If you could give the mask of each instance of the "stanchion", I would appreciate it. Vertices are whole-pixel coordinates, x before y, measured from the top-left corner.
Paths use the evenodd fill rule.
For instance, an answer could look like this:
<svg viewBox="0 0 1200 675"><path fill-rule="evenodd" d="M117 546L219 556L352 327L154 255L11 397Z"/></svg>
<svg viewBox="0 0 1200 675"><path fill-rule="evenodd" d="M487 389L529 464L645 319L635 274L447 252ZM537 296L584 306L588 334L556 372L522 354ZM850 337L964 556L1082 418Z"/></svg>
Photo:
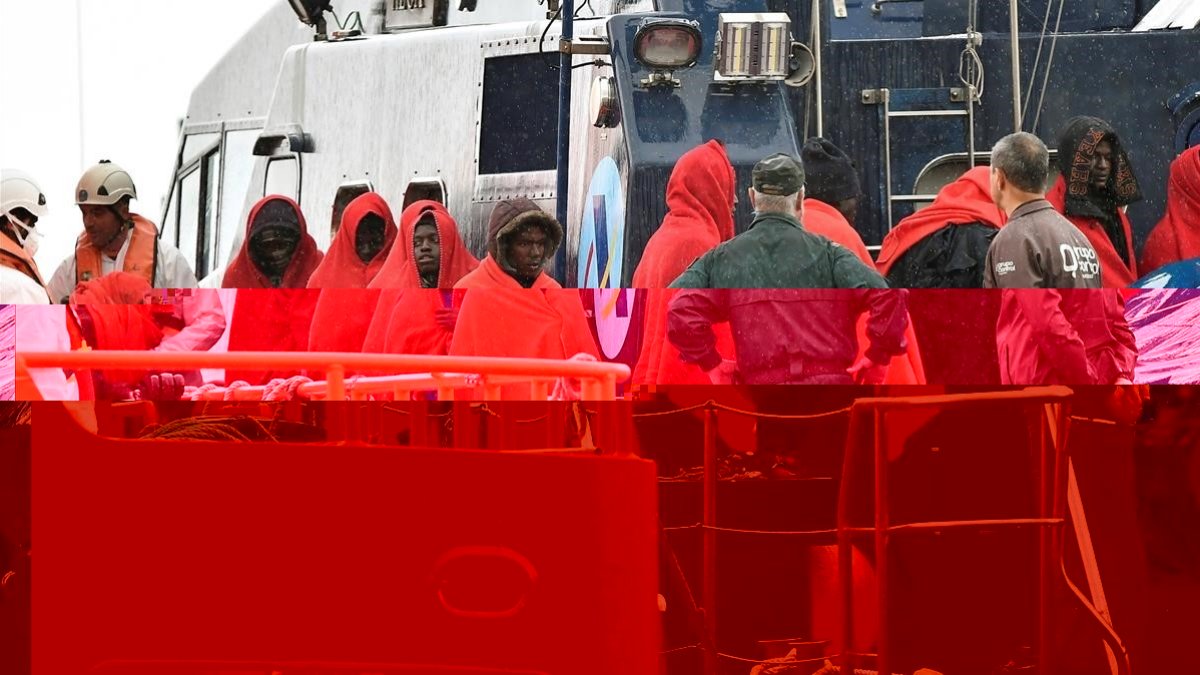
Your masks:
<svg viewBox="0 0 1200 675"><path fill-rule="evenodd" d="M717 602L717 511L718 466L717 449L717 426L716 409L706 405L704 412L704 454L703 521L705 528L702 534L703 566L702 598L705 621L705 651L704 666L706 675L718 675L717 620L716 606Z"/></svg>

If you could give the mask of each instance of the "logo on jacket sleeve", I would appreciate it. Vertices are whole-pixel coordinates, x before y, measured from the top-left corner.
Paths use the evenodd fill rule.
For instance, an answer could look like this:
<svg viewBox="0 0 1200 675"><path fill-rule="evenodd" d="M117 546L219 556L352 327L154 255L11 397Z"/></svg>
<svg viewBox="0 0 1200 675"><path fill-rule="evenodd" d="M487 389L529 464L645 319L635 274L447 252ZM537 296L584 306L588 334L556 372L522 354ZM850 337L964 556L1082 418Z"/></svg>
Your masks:
<svg viewBox="0 0 1200 675"><path fill-rule="evenodd" d="M997 276L1004 276L1008 274L1016 272L1016 264L1012 261L1003 261L995 264L995 272Z"/></svg>

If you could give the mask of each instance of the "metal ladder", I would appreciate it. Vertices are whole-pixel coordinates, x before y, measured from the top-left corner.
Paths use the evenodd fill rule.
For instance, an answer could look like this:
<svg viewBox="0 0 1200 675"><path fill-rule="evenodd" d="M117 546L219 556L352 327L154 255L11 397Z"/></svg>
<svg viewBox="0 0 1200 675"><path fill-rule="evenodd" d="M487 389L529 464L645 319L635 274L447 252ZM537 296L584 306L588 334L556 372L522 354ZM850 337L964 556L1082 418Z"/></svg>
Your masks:
<svg viewBox="0 0 1200 675"><path fill-rule="evenodd" d="M893 206L898 203L911 203L931 201L936 195L895 193L893 185L893 175L891 125L893 118L931 118L948 117L961 118L970 168L976 166L976 155L974 125L975 106L980 100L974 86L968 85L963 87L943 88L896 89L883 88L862 90L862 104L878 106L881 129L880 146L883 159L880 178L886 205L888 232L895 226Z"/></svg>

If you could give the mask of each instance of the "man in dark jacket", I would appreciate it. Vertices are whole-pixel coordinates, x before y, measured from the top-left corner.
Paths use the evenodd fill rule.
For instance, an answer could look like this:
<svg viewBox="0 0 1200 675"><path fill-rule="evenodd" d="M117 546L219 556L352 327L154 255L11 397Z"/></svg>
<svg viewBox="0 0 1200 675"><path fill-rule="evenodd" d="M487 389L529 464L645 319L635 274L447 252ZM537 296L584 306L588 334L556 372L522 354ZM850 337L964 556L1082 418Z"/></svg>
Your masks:
<svg viewBox="0 0 1200 675"><path fill-rule="evenodd" d="M769 157L755 166L750 199L758 214L749 231L707 253L671 286L686 289L670 302L667 334L685 362L698 364L715 384L732 384L736 370L746 384L822 384L881 383L891 357L904 352L907 315L904 291L888 289L885 281L851 252L821 236L807 232L793 214L803 214L804 170L795 159L782 154ZM713 324L729 322L733 331L737 362L723 361L714 346ZM866 311L870 312L868 330L872 345L858 362L857 319Z"/></svg>
<svg viewBox="0 0 1200 675"><path fill-rule="evenodd" d="M748 231L718 246L700 258L671 284L673 288L886 288L887 284L880 275L862 262L854 253L822 236L807 231L795 214L803 214L805 173L800 163L789 155L777 154L763 160L755 166L749 197L757 215Z"/></svg>
<svg viewBox="0 0 1200 675"><path fill-rule="evenodd" d="M1116 290L1102 290L1102 269L1097 254L1086 236L1053 209L1044 194L1048 170L1048 153L1044 144L1033 134L1019 133L1002 138L993 149L992 178L993 198L1010 219L993 241L987 257L985 287L1003 289L997 335L1002 383L1020 385L1053 384L1103 384L1126 383L1132 379L1137 345L1124 318L1122 298Z"/></svg>

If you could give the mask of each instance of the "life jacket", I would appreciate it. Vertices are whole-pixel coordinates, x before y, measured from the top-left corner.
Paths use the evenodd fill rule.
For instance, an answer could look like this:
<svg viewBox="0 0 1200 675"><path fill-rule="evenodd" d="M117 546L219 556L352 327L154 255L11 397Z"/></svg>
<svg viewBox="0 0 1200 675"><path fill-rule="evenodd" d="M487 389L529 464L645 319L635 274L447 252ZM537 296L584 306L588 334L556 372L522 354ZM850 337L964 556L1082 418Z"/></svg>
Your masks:
<svg viewBox="0 0 1200 675"><path fill-rule="evenodd" d="M41 276L35 261L22 246L6 235L0 235L0 265L20 272L36 281L45 289L45 284Z"/></svg>
<svg viewBox="0 0 1200 675"><path fill-rule="evenodd" d="M131 239L125 258L122 271L138 275L154 286L156 276L158 248L157 244L158 230L153 223L137 214L131 214L133 228L128 235ZM75 259L76 263L76 284L97 279L103 276L102 250L92 245L86 231L77 240Z"/></svg>

